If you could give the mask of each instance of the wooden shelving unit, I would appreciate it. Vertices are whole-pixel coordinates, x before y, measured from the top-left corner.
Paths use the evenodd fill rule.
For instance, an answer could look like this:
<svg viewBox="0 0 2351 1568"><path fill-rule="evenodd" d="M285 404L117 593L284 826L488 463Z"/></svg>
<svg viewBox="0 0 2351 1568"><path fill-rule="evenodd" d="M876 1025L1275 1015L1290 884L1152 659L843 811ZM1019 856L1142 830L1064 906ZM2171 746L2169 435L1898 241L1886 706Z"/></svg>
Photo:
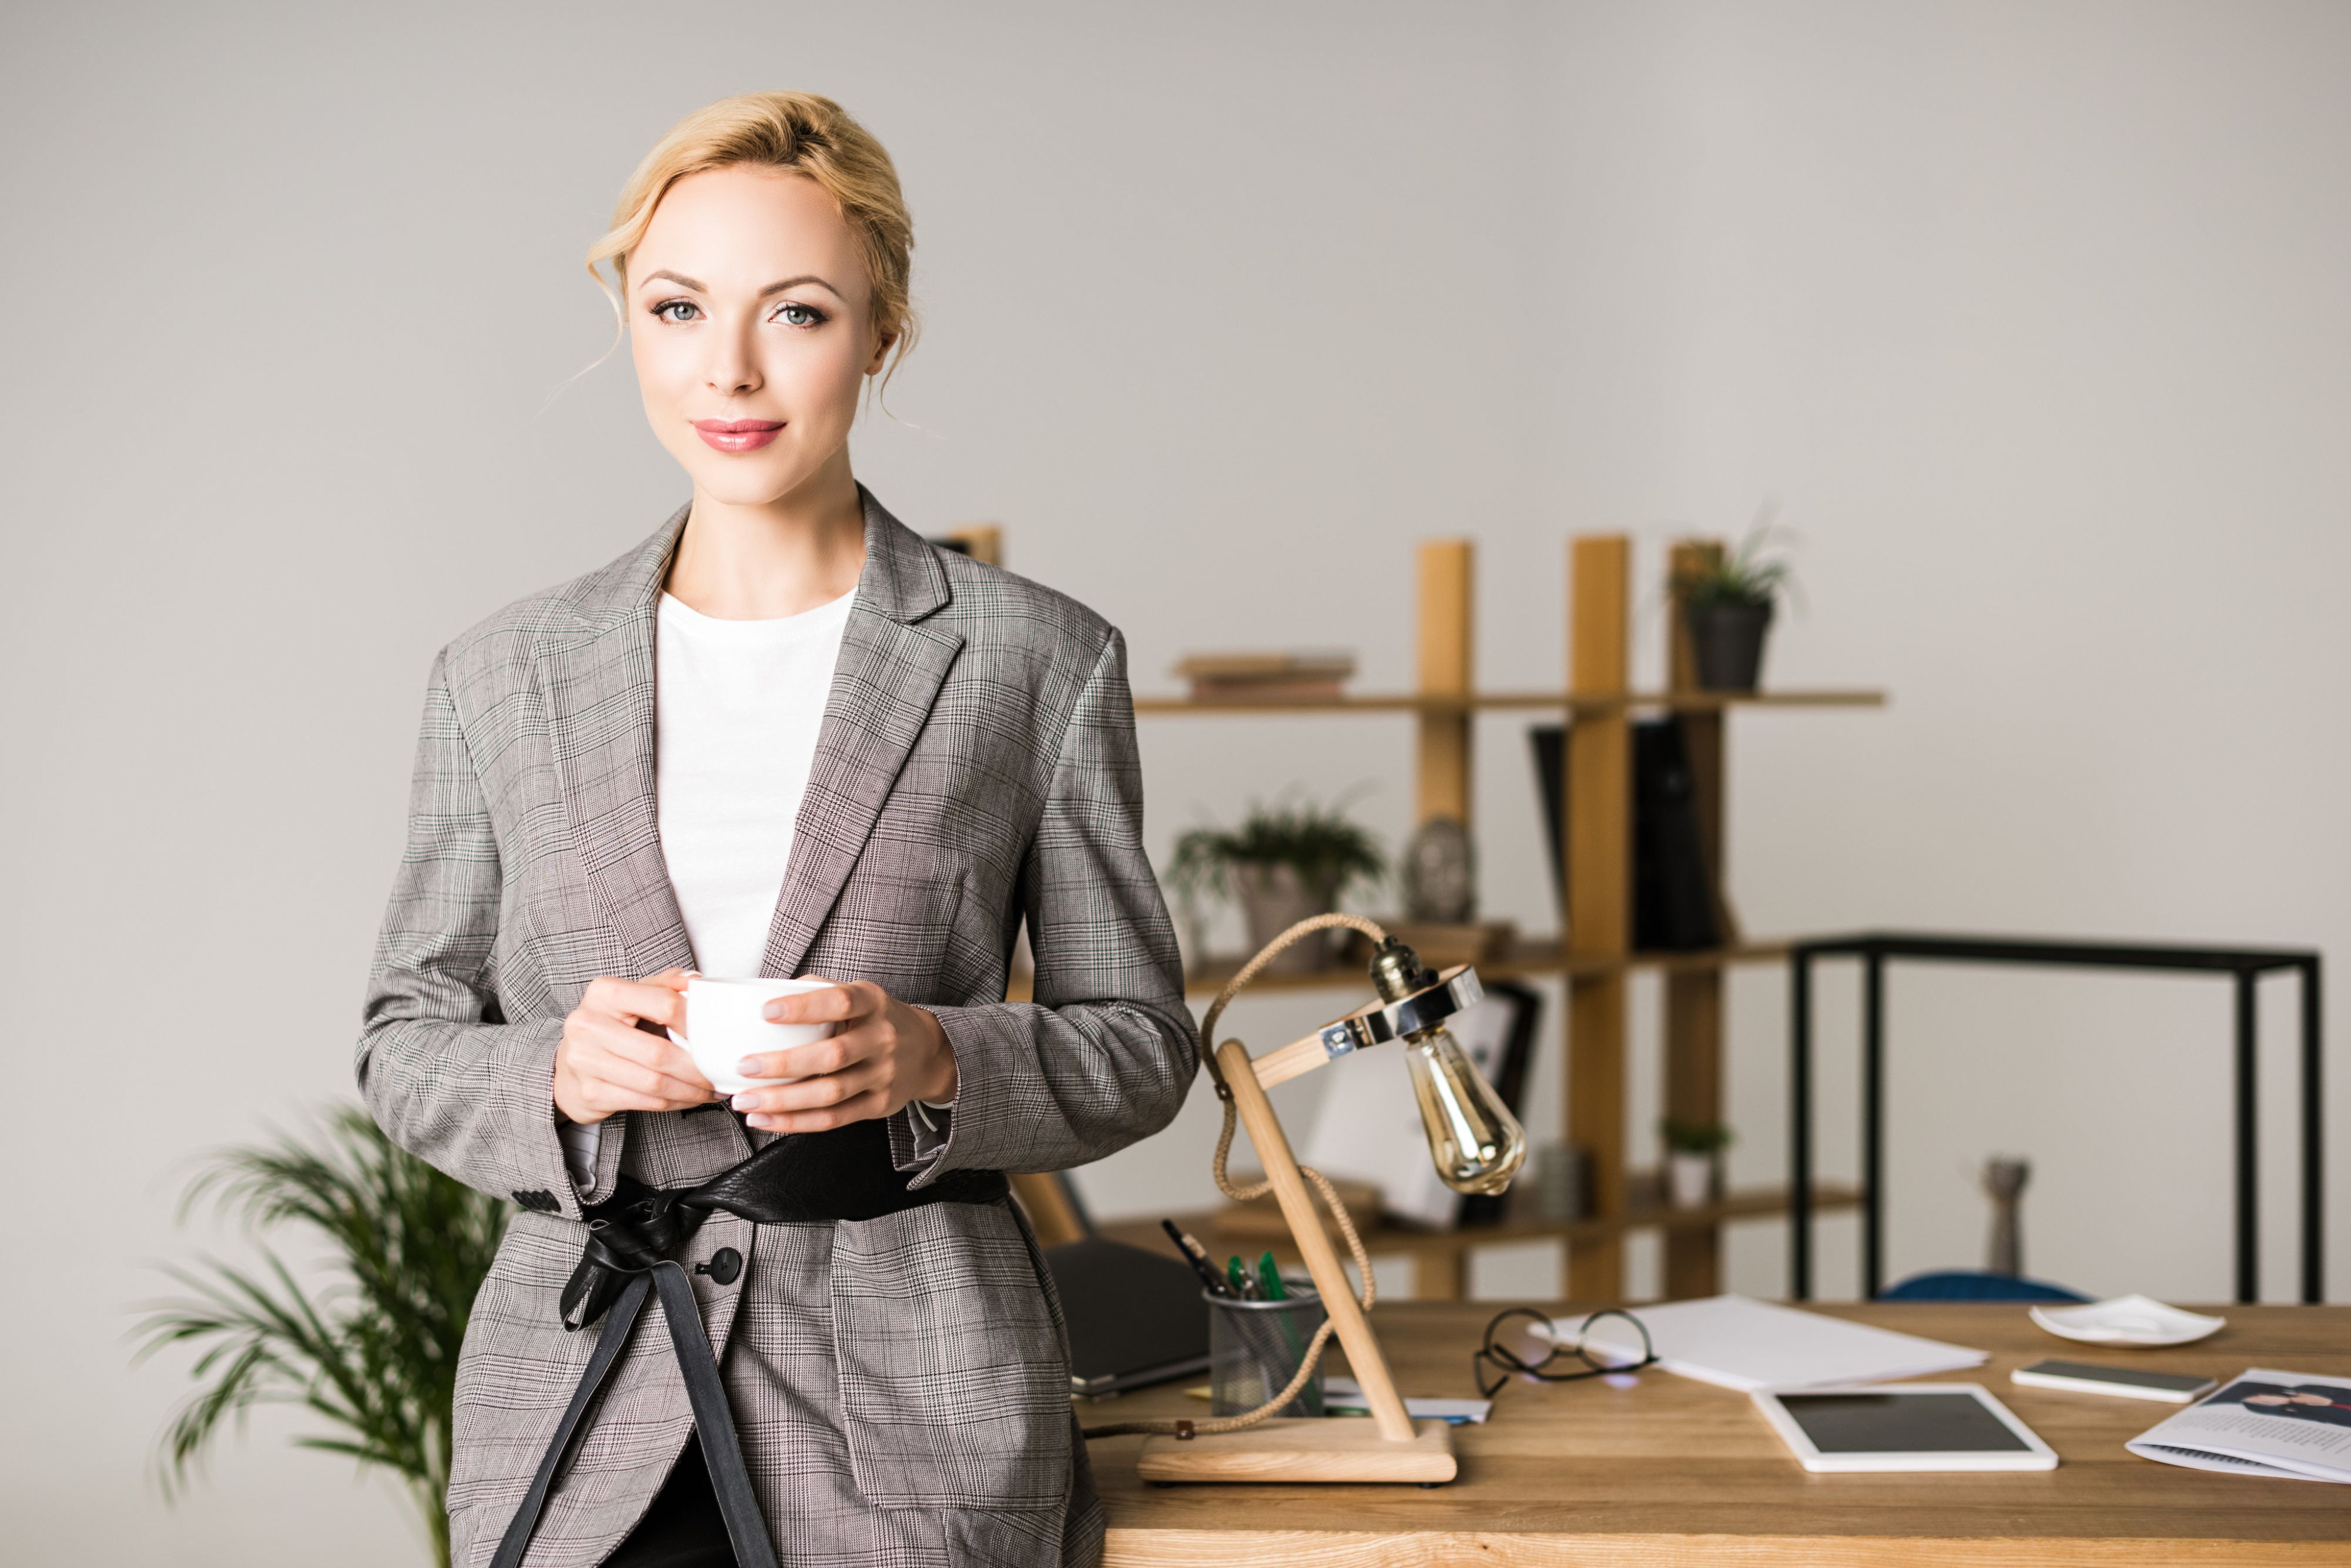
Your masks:
<svg viewBox="0 0 2351 1568"><path fill-rule="evenodd" d="M1660 1229L1668 1239L1695 1234L1714 1235L1725 1222L1782 1216L1788 1209L1786 1188L1775 1186L1730 1191L1713 1205L1685 1209L1667 1207L1656 1197L1654 1175L1632 1172L1633 1202L1624 1214L1562 1223L1527 1219L1448 1231L1418 1228L1382 1219L1358 1226L1367 1251L1374 1257L1405 1254L1413 1260L1416 1300L1458 1300L1468 1294L1469 1255L1479 1248L1555 1239L1571 1246L1616 1245L1630 1230ZM1228 1228L1222 1210L1172 1217L1214 1257L1254 1257L1270 1247L1282 1264L1299 1260L1294 1244L1275 1228L1254 1225ZM1165 1249L1165 1239L1155 1219L1116 1222L1101 1227L1103 1234L1151 1250ZM1818 1183L1813 1189L1813 1207L1821 1212L1855 1209L1862 1204L1859 1189L1844 1184Z"/></svg>
<svg viewBox="0 0 2351 1568"><path fill-rule="evenodd" d="M1439 714L1515 710L1582 715L1639 709L1715 712L1736 707L1791 708L1883 706L1884 693L1856 689L1742 694L1702 692L1606 693L1542 692L1448 695L1368 694L1318 699L1221 699L1207 701L1175 696L1136 697L1134 706L1137 715L1284 715L1390 713Z"/></svg>
<svg viewBox="0 0 2351 1568"><path fill-rule="evenodd" d="M1416 821L1446 815L1473 827L1474 715L1490 711L1554 712L1566 719L1565 881L1568 912L1566 941L1527 940L1479 967L1482 975L1565 978L1566 1135L1591 1153L1593 1217L1571 1223L1517 1222L1450 1233L1375 1227L1381 1249L1413 1251L1427 1294L1458 1295L1468 1249L1552 1237L1567 1245L1567 1292L1577 1301L1623 1298L1623 1235L1638 1228L1665 1233L1665 1293L1675 1298L1717 1291L1721 1223L1785 1212L1788 1194L1777 1188L1735 1194L1711 1207L1668 1211L1636 1186L1626 1125L1627 990L1633 973L1650 969L1662 975L1664 1100L1667 1113L1692 1121L1721 1118L1721 975L1729 966L1783 959L1791 941L1745 939L1719 887L1726 715L1734 709L1859 708L1883 706L1884 693L1852 689L1728 694L1699 691L1679 605L1670 606L1667 688L1642 693L1630 688L1631 546L1625 536L1597 535L1569 541L1567 683L1559 691L1479 692L1474 677L1473 544L1468 539L1431 540L1419 547L1417 689L1410 693L1262 702L1142 696L1134 704L1139 716L1289 716L1407 715L1415 721ZM1645 953L1632 951L1632 716L1642 709L1679 713L1695 779L1700 833L1729 944L1714 952ZM1260 978L1258 987L1364 988L1361 972L1336 968L1322 974ZM1201 963L1186 979L1191 991L1212 992L1230 978L1238 960ZM1719 553L1719 543L1678 545L1671 564L1676 571ZM1850 1207L1858 1200L1849 1189L1821 1186L1813 1194L1817 1207Z"/></svg>
<svg viewBox="0 0 2351 1568"><path fill-rule="evenodd" d="M1750 940L1735 946L1687 952L1630 952L1620 955L1563 953L1557 940L1518 942L1499 956L1478 960L1479 975L1489 979L1520 979L1604 975L1624 970L1671 973L1713 969L1745 964L1776 964L1786 960L1792 940ZM1365 982L1364 971L1357 966L1330 966L1315 971L1264 974L1251 983L1250 992L1361 988ZM1244 956L1214 956L1187 967L1186 982L1188 994L1212 997L1239 970ZM1015 975L1007 998L1014 1001L1030 1000L1029 976Z"/></svg>

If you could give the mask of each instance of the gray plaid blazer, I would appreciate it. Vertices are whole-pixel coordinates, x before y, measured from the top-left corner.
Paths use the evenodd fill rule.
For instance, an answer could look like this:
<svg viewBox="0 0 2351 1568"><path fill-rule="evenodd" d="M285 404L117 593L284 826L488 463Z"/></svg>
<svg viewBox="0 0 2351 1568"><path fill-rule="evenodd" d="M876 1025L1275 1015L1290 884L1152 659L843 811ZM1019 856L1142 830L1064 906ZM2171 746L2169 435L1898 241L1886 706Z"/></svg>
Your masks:
<svg viewBox="0 0 2351 1568"><path fill-rule="evenodd" d="M1122 638L1069 598L925 543L865 496L867 549L765 955L765 973L867 978L937 1015L959 1061L956 1106L936 1134L901 1112L887 1126L895 1162L918 1186L950 1169L1054 1170L1099 1158L1168 1124L1196 1071L1174 936L1140 841L1140 779ZM620 1171L663 1187L705 1180L764 1143L726 1110L621 1115L605 1124L593 1186L575 1189L557 1137L550 1077L564 1016L598 976L640 977L694 962L656 837L653 637L659 589L686 512L611 565L503 610L445 647L433 668L415 768L407 841L373 963L356 1065L366 1103L394 1141L461 1180L521 1205L474 1306L459 1374L449 1505L455 1562L486 1563L531 1478L596 1336L562 1329L556 1297L581 1250L580 1205L606 1197ZM748 1464L786 1563L1078 1565L1099 1555L1102 1520L1071 1410L1061 1315L1028 1228L1008 1206L939 1204L871 1221L767 1227L716 1214L680 1259L689 1269L730 1248L748 1262L733 1282L693 1275ZM686 1397L663 1327L646 1313L550 1500L528 1562L548 1568L599 1563L641 1517L692 1429ZM1036 962L1034 1004L1004 1001L1010 954L1025 918Z"/></svg>

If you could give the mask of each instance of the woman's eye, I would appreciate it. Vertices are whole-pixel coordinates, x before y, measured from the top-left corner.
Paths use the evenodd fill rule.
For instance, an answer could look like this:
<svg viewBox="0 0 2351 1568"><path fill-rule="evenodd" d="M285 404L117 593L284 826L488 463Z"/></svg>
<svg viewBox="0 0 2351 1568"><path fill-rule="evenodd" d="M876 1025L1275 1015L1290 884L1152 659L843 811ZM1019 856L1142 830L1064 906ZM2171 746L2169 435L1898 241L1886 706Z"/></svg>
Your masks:
<svg viewBox="0 0 2351 1568"><path fill-rule="evenodd" d="M680 299L664 302L655 307L652 313L658 319L673 322L683 322L692 319L699 314L697 308L690 301Z"/></svg>
<svg viewBox="0 0 2351 1568"><path fill-rule="evenodd" d="M778 306L772 319L786 325L801 328L814 327L822 323L826 318L823 313L812 307L797 302L787 301Z"/></svg>

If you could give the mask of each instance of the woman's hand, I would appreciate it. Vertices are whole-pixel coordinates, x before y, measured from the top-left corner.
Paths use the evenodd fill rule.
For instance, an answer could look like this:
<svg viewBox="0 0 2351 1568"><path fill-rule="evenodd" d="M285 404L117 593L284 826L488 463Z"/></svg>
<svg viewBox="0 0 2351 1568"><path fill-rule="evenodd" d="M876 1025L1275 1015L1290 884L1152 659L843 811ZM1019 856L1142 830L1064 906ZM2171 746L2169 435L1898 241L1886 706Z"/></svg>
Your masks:
<svg viewBox="0 0 2351 1568"><path fill-rule="evenodd" d="M738 1070L747 1078L794 1078L799 1082L737 1092L730 1103L754 1128L780 1133L807 1133L892 1114L915 1098L943 1103L955 1098L957 1078L953 1050L936 1019L925 1010L897 1001L871 981L852 981L778 998L768 1005L764 1015L772 1022L792 1024L836 1022L835 1034L820 1041L744 1058Z"/></svg>
<svg viewBox="0 0 2351 1568"><path fill-rule="evenodd" d="M554 1099L557 1109L573 1124L596 1124L621 1111L673 1111L709 1103L716 1094L688 1052L665 1035L639 1027L640 1022L664 1029L677 1027L683 1019L685 973L676 967L638 982L603 977L590 983L578 1007L566 1018L555 1063Z"/></svg>

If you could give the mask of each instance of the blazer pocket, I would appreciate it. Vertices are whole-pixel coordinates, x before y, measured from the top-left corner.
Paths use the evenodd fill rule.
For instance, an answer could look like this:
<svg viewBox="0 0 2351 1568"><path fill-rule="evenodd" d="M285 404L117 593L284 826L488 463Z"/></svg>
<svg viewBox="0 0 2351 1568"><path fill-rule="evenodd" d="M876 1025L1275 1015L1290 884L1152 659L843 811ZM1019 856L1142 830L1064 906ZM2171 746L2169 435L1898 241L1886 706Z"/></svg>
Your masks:
<svg viewBox="0 0 2351 1568"><path fill-rule="evenodd" d="M1030 1255L1010 1212L999 1205L935 1203L878 1219L837 1224L830 1277L843 1426L857 1487L869 1501L884 1507L964 1508L1000 1511L1059 1509L1070 1486L1071 1420L1065 1356Z"/></svg>

